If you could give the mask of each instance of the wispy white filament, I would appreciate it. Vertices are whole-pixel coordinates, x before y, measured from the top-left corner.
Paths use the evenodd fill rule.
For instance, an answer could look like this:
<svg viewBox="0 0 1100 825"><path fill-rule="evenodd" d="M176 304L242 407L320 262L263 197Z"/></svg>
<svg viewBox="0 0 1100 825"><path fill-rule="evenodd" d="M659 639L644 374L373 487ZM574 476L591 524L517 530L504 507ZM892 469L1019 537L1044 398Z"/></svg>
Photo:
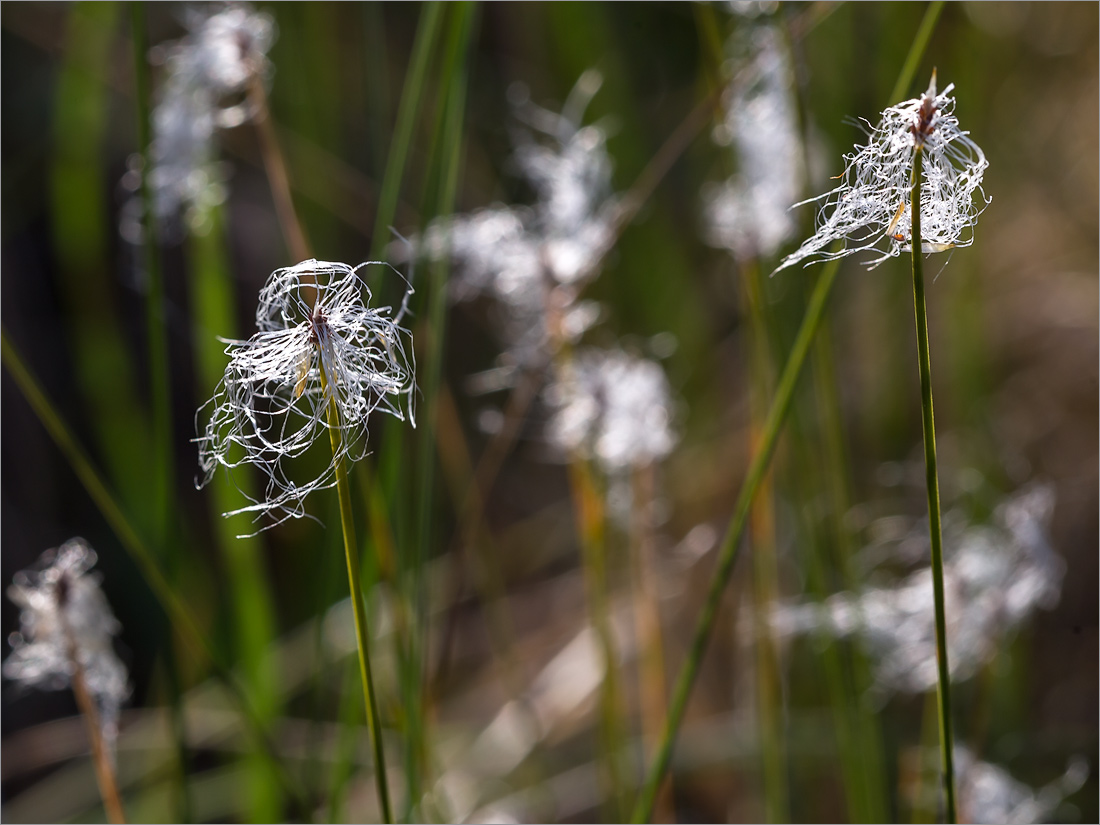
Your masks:
<svg viewBox="0 0 1100 825"><path fill-rule="evenodd" d="M366 452L368 415L379 409L401 419L412 417L413 367L410 336L386 308L369 308L370 292L358 270L375 262L356 266L311 260L274 272L261 292L256 318L259 331L247 341L227 341L230 362L212 400L198 411L214 408L199 441L201 476L198 487L208 483L219 466L230 469L250 463L266 474L265 494L248 506L225 514L250 513L270 516L276 523L305 515L304 500L311 491L335 485L335 466L343 457L355 461ZM302 455L322 434L328 450L328 406L333 400L339 412L340 446L322 473L306 483L295 483L286 472L283 461Z"/></svg>
<svg viewBox="0 0 1100 825"><path fill-rule="evenodd" d="M40 557L39 568L16 573L6 593L20 609L20 631L10 636L12 652L3 665L3 675L11 680L48 689L70 687L75 670L73 654L82 671L86 688L95 701L103 734L109 746L115 741L120 706L130 693L126 668L113 651L113 637L121 630L100 587L98 574L89 572L96 562L96 554L83 539L74 538L55 550L48 550Z"/></svg>
<svg viewBox="0 0 1100 825"><path fill-rule="evenodd" d="M663 371L657 363L634 357L620 350L585 349L577 352L573 359L557 368L555 379L546 389L545 398L553 413L549 423L550 441L567 455L576 454L595 459L607 473L613 474L662 459L670 453L677 440L671 428L672 413L669 387Z"/></svg>
<svg viewBox="0 0 1100 825"><path fill-rule="evenodd" d="M868 263L875 265L908 249L910 220L908 207L917 127L922 106L930 105L934 111L929 132L923 136L923 184L920 195L922 248L926 253L967 246L973 242L973 226L989 201L980 185L988 163L981 148L962 130L954 113L953 83L937 94L934 75L926 94L886 109L878 125L871 130L867 144L847 156L841 184L831 191L804 203L823 202L817 217L817 230L797 251L783 259L776 271L801 263L829 260L872 249L882 254ZM838 240L842 247L836 251L829 248Z"/></svg>

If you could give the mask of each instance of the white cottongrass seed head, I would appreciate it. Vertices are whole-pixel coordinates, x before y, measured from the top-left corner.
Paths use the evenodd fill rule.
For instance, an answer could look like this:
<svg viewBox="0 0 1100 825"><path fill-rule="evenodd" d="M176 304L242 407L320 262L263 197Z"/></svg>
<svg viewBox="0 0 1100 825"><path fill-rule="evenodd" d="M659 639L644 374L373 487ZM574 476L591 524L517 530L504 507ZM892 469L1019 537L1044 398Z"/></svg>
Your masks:
<svg viewBox="0 0 1100 825"><path fill-rule="evenodd" d="M928 89L923 95L884 110L880 123L871 130L867 144L847 156L841 184L828 193L802 203L821 202L816 231L798 250L784 258L776 271L801 263L831 260L871 249L881 254L867 263L872 267L911 248L910 188L914 154L919 143L923 154L923 182L920 195L921 250L927 254L971 245L977 219L989 201L981 187L988 163L982 150L961 127L954 111L953 83L937 93L935 72ZM841 248L830 249L839 240Z"/></svg>
<svg viewBox="0 0 1100 825"><path fill-rule="evenodd" d="M446 217L433 222L420 241L424 254L431 259L451 258L458 265L452 293L458 301L484 294L496 300L501 311L500 332L508 347L505 360L525 366L546 359L549 350L564 341L574 342L598 319L600 312L595 302L578 300L580 291L598 272L598 265L612 238L618 200L611 194L611 166L604 129L597 125L582 125L584 109L603 81L598 72L591 70L581 76L559 114L533 105L518 85L510 92L517 116L528 128L516 130L514 164L536 192L536 202L530 206L493 206L470 214Z"/></svg>
<svg viewBox="0 0 1100 825"><path fill-rule="evenodd" d="M335 485L335 468L340 459L359 460L366 452L368 415L378 409L402 420L413 417L414 370L410 333L399 326L405 306L393 317L389 307L370 308L371 293L358 271L368 265L389 266L375 261L352 267L346 264L309 260L274 272L261 292L256 317L259 331L246 341L226 341L230 362L213 398L197 414L212 406L212 412L199 439L200 487L208 483L219 466L230 469L246 464L255 465L266 477L264 496L225 516L246 513L273 519L272 525L305 515L304 500L310 492ZM321 435L328 450L330 426L327 418L330 402L335 402L339 415L337 448L326 468L314 479L298 484L287 474L283 461L303 455Z"/></svg>
<svg viewBox="0 0 1100 825"><path fill-rule="evenodd" d="M16 573L7 591L9 598L21 609L19 630L8 638L13 651L3 664L3 675L10 680L47 689L62 689L70 686L78 664L82 672L86 688L96 704L101 729L109 745L115 741L120 707L130 694L127 670L113 650L113 638L121 629L100 587L100 575L89 572L97 560L95 552L83 539L74 538L59 547L43 553L36 567Z"/></svg>
<svg viewBox="0 0 1100 825"><path fill-rule="evenodd" d="M211 15L191 9L186 20L190 33L179 41L155 47L151 57L165 65L166 73L153 114L153 137L148 181L155 215L164 224L181 211L192 230L203 228L208 210L226 199L225 174L216 158L215 136L218 130L238 126L255 116L254 103L247 90L252 80L268 78L271 66L265 55L275 41L275 21L267 14L252 11L246 5L230 4ZM138 231L132 227L125 232Z"/></svg>
<svg viewBox="0 0 1100 825"><path fill-rule="evenodd" d="M557 368L555 379L544 391L544 399L552 411L547 434L553 445L568 456L577 455L595 460L609 476L648 465L667 456L676 444L677 438L672 429L672 405L668 383L663 370L656 362L632 356L621 350L581 349L574 357Z"/></svg>
<svg viewBox="0 0 1100 825"><path fill-rule="evenodd" d="M788 206L800 196L804 179L803 156L794 96L792 62L779 31L770 24L740 26L729 44L734 56L726 63L731 75L724 101L727 117L712 133L716 144L733 146L738 172L723 184L705 192L706 240L711 245L728 249L739 260L773 256L784 242L792 238L797 226Z"/></svg>
<svg viewBox="0 0 1100 825"><path fill-rule="evenodd" d="M1012 496L997 508L991 525L967 526L951 514L944 520L944 582L948 659L953 682L968 679L996 656L1004 641L1038 609L1052 609L1059 602L1066 564L1049 544L1048 531L1054 507L1054 493L1050 486L1035 486ZM805 602L776 607L771 616L772 628L781 635L817 632L840 637L860 635L874 663L877 691L919 693L935 689L938 682L931 568L925 566L893 585L870 587L859 593L839 593L822 603ZM927 524L916 524L891 555L900 556L908 549L913 557L928 558ZM881 548L870 547L863 555L877 554Z"/></svg>

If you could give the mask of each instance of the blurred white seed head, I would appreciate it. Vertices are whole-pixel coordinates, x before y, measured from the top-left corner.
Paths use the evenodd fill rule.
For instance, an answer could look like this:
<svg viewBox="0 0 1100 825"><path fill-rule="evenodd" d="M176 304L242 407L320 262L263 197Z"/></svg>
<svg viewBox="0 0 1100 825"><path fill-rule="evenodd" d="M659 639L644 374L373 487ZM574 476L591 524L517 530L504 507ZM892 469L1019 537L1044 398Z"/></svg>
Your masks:
<svg viewBox="0 0 1100 825"><path fill-rule="evenodd" d="M831 191L804 203L823 202L817 217L817 231L795 252L785 258L776 271L798 264L834 259L870 249L881 254L869 262L870 267L909 249L911 220L909 215L910 177L916 145L922 145L924 181L920 195L922 246L924 252L937 252L971 245L977 219L989 201L980 185L988 163L981 148L960 127L954 111L953 83L937 93L934 72L929 88L922 96L886 109L878 125L871 130L867 144L847 156L841 184ZM831 251L833 241L842 241L842 249Z"/></svg>
<svg viewBox="0 0 1100 825"><path fill-rule="evenodd" d="M113 651L113 638L121 629L101 590L99 574L89 572L97 560L96 554L83 539L74 538L59 547L43 553L36 568L16 573L6 593L20 609L20 631L8 637L13 651L3 664L3 676L26 685L52 689L69 688L78 663L83 673L86 688L95 701L103 734L109 745L115 741L120 707L130 693L127 670Z"/></svg>
<svg viewBox="0 0 1100 825"><path fill-rule="evenodd" d="M1018 824L1056 821L1057 808L1065 798L1079 790L1089 776L1088 761L1082 756L1071 757L1066 770L1061 776L1037 790L1016 779L1004 768L982 760L966 746L955 745L954 755L960 821L983 823L1009 823ZM918 783L912 804L931 809L938 804L941 794L938 786ZM938 748L924 748L917 751L925 771L934 771L939 766L941 757Z"/></svg>
<svg viewBox="0 0 1100 825"><path fill-rule="evenodd" d="M705 194L706 238L710 245L727 248L739 259L773 256L782 244L793 236L796 226L788 206L800 196L804 178L803 159L796 106L793 97L793 74L789 54L778 31L769 24L741 26L729 44L733 53L729 64L731 79L725 94L726 118L713 134L717 143L731 145L736 154L737 173L726 182Z"/></svg>
<svg viewBox="0 0 1100 825"><path fill-rule="evenodd" d="M615 474L662 459L671 452L677 440L672 428L672 405L668 383L661 367L655 362L634 357L620 350L579 350L573 359L557 368L555 378L543 393L552 412L547 433L552 444L567 455L579 455L596 460L607 474Z"/></svg>
<svg viewBox="0 0 1100 825"><path fill-rule="evenodd" d="M945 552L944 581L949 665L953 681L968 679L996 655L1003 640L1038 609L1052 609L1058 602L1066 567L1063 559L1051 548L1047 535L1054 504L1053 489L1040 485L1013 496L997 508L991 525L961 529L951 527L945 518ZM858 594L840 593L821 604L806 602L778 607L770 617L775 630L782 635L822 632L839 637L859 634L875 661L876 687L882 691L923 692L934 689L938 682L931 569L925 566L896 585L870 588ZM918 528L927 558L927 526Z"/></svg>
<svg viewBox="0 0 1100 825"><path fill-rule="evenodd" d="M181 212L191 231L201 231L210 208L226 200L224 166L216 161L215 137L218 130L238 126L256 114L246 90L253 78L265 78L271 73L266 54L275 40L275 23L269 15L251 11L247 6L233 4L211 15L191 9L186 20L190 33L181 40L156 47L151 54L153 61L164 64L166 73L153 114L153 138L148 182L155 216L165 225ZM134 206L130 219L123 222L123 233L129 240L140 240L139 210ZM134 189L142 170L134 168L125 180Z"/></svg>
<svg viewBox="0 0 1100 825"><path fill-rule="evenodd" d="M501 335L508 347L507 360L524 365L546 357L548 346L577 339L600 315L596 306L578 300L579 291L594 274L611 238L616 202L611 193L611 166L604 129L595 125L582 126L583 112L602 81L597 71L584 73L558 115L529 102L525 90L517 87L510 94L517 116L526 126L516 130L514 163L536 192L537 200L532 206L496 206L469 214L446 217L433 222L419 241L424 255L432 259L450 258L458 264L452 290L457 301L485 294L499 302Z"/></svg>
<svg viewBox="0 0 1100 825"><path fill-rule="evenodd" d="M412 418L412 395L415 388L410 334L399 326L403 309L393 318L389 307L370 308L371 293L357 271L377 261L352 267L345 264L310 260L274 272L261 292L256 316L259 331L247 341L227 341L230 362L213 398L198 411L213 410L198 441L201 472L198 487L208 483L219 466L230 469L252 463L267 476L264 497L226 515L249 513L274 520L268 526L305 515L304 498L312 491L335 485L335 466L342 457L355 461L366 452L368 415L378 409L399 419ZM285 473L284 460L302 455L322 434L329 449L327 410L333 400L339 412L339 449L319 476L303 484L296 483Z"/></svg>

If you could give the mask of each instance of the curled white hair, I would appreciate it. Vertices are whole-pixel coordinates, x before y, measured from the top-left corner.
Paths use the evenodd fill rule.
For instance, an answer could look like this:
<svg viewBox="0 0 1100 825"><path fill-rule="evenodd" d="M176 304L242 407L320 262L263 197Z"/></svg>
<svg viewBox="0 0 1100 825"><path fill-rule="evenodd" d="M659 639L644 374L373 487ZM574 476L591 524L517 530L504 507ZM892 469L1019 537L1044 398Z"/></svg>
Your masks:
<svg viewBox="0 0 1100 825"><path fill-rule="evenodd" d="M402 420L413 417L414 368L410 333L399 326L406 304L392 318L390 307L370 308L371 292L358 273L364 266L389 264L370 262L353 267L346 264L310 260L274 272L261 292L256 315L259 331L246 341L226 341L230 362L213 398L198 411L214 407L198 442L202 475L196 486L208 484L219 465L230 470L244 464L256 465L267 478L264 496L225 516L247 513L274 518L273 524L306 515L303 501L311 491L334 486L337 463L345 458L355 462L366 453L368 415L378 409ZM322 433L329 433L328 405L337 406L339 437L331 460L317 478L298 484L286 474L282 461L304 454Z"/></svg>
<svg viewBox="0 0 1100 825"><path fill-rule="evenodd" d="M983 151L960 126L954 111L953 83L937 94L935 72L929 88L923 95L884 110L879 124L870 131L868 143L847 156L841 184L830 192L801 203L823 202L817 217L817 231L796 251L784 258L776 272L796 264L830 260L872 249L882 254L867 264L871 267L910 249L910 176L917 144L923 148L923 182L920 194L922 252L938 252L971 245L977 219L990 200L980 186L988 163ZM830 249L835 240L843 244L839 250Z"/></svg>

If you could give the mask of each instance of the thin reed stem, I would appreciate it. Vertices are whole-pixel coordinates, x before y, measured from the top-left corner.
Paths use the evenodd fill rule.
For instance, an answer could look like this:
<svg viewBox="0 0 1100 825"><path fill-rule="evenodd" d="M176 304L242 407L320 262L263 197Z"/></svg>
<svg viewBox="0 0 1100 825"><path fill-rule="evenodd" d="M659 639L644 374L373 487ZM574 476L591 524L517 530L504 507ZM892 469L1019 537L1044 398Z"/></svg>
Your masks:
<svg viewBox="0 0 1100 825"><path fill-rule="evenodd" d="M146 285L146 329L152 402L152 520L156 541L170 575L175 579L180 560L174 546L172 499L173 455L171 440L171 393L168 339L165 321L165 293L149 181L152 170L150 97L144 2L130 3L137 118L138 150L143 162L140 188L142 247L144 254ZM182 688L176 654L176 643L169 628L166 632L166 667L170 709L179 780L176 814L183 822L193 820L188 789L188 761L186 723L182 705Z"/></svg>
<svg viewBox="0 0 1100 825"><path fill-rule="evenodd" d="M125 823L126 819L119 792L112 760L103 736L99 715L93 699L88 690L84 670L79 660L78 651L73 632L68 626L68 622L62 617L63 628L65 635L68 639L69 657L73 669L71 681L74 695L78 706L85 721L89 735L97 782L108 818L113 823Z"/></svg>
<svg viewBox="0 0 1100 825"><path fill-rule="evenodd" d="M262 156L280 226L291 257L297 262L308 260L311 256L309 243L294 206L286 164L276 135L262 78L254 72L249 85L249 93L256 111L254 119L259 137Z"/></svg>
<svg viewBox="0 0 1100 825"><path fill-rule="evenodd" d="M217 655L188 608L174 590L151 552L127 517L86 453L43 392L4 330L0 327L0 356L36 415L64 456L93 501L138 568L162 608L195 657L210 666L214 675L228 690L241 711L243 720L279 774L280 781L291 795L297 815L305 820L310 820L310 808L299 782L286 771L260 717L249 698L248 692Z"/></svg>
<svg viewBox="0 0 1100 825"><path fill-rule="evenodd" d="M371 259L380 259L382 251L389 239L388 228L392 222L396 209L406 162L421 98L428 66L434 52L442 17L442 3L430 2L424 6L419 20L408 71L403 88L378 204L372 241Z"/></svg>
<svg viewBox="0 0 1100 825"><path fill-rule="evenodd" d="M361 676L369 730L372 742L376 782L382 816L385 823L393 822L386 776L384 753L381 736L381 726L378 712L369 656L369 640L370 636L363 597L357 544L355 535L351 496L346 467L346 459L341 450L341 427L340 416L336 401L331 398L327 412L332 452L336 458L336 479L339 498L342 528L349 579L350 592L354 615ZM322 367L322 385L328 383Z"/></svg>
<svg viewBox="0 0 1100 825"><path fill-rule="evenodd" d="M738 556L753 498L766 473L793 396L794 389L818 327L823 318L828 296L839 269L839 260L833 260L825 265L812 294L809 305L777 387L776 394L764 423L758 447L750 465L736 502L733 516L719 552L719 556L688 653L675 685L661 742L647 776L632 816L633 822L644 822L650 820L658 788L671 759L672 748L714 624L723 594Z"/></svg>
<svg viewBox="0 0 1100 825"><path fill-rule="evenodd" d="M911 195L912 232L911 239L914 304L921 396L922 418L934 598L938 679L938 715L947 821L954 824L957 820L954 780L950 685L946 636L942 537L929 345L923 266L920 220L920 195L922 176L922 147L917 145L914 156Z"/></svg>
<svg viewBox="0 0 1100 825"><path fill-rule="evenodd" d="M766 421L758 453L753 458L735 506L735 512L719 553L719 558L688 655L675 684L661 744L651 765L632 816L634 823L650 820L661 780L669 765L674 741L707 644L723 591L732 571L754 493L766 471L781 428L791 404L794 387L824 313L824 309L839 267L839 258L826 264L816 284L790 355L785 365ZM895 85L892 99L896 99L911 84L917 66L929 40L942 7L942 2L932 2L927 10Z"/></svg>
<svg viewBox="0 0 1100 825"><path fill-rule="evenodd" d="M914 77L921 59L933 32L944 5L944 0L935 0L929 4L916 34L901 71L889 97L890 102L902 100Z"/></svg>
<svg viewBox="0 0 1100 825"><path fill-rule="evenodd" d="M600 774L604 784L605 820L614 822L620 821L626 806L624 781L620 763L623 741L621 730L621 699L618 684L618 656L609 607L607 545L605 507L605 491L599 488L589 461L576 454L570 463L570 480L576 507L576 518L580 541L590 615L604 663L604 676L601 681L599 698L600 720L599 730L604 762Z"/></svg>

